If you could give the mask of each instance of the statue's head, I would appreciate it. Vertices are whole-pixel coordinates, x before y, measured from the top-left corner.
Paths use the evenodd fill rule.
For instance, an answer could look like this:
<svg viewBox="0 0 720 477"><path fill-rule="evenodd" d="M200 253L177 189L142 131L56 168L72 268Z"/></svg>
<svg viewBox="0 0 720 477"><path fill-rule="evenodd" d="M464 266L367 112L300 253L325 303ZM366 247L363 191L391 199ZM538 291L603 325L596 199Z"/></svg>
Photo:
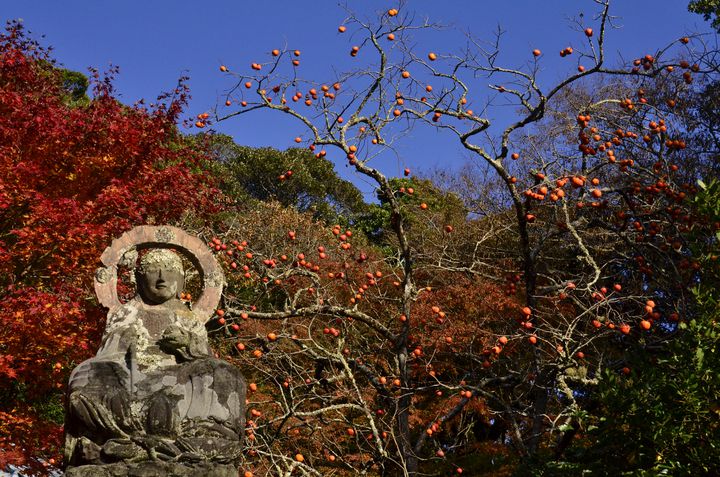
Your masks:
<svg viewBox="0 0 720 477"><path fill-rule="evenodd" d="M145 303L157 305L177 297L184 286L184 272L181 258L174 252L167 249L153 249L141 258L140 266L136 271L136 275L139 294Z"/></svg>

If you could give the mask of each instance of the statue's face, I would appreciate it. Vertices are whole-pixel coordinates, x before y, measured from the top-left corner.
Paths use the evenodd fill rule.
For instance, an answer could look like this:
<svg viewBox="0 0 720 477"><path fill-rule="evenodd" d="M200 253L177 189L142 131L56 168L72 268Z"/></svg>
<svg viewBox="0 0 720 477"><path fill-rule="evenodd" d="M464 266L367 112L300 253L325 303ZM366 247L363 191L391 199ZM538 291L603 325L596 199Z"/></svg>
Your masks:
<svg viewBox="0 0 720 477"><path fill-rule="evenodd" d="M145 301L154 304L161 304L177 296L183 284L184 278L181 272L172 268L160 266L153 266L145 268L139 275L138 280L139 290L142 297Z"/></svg>

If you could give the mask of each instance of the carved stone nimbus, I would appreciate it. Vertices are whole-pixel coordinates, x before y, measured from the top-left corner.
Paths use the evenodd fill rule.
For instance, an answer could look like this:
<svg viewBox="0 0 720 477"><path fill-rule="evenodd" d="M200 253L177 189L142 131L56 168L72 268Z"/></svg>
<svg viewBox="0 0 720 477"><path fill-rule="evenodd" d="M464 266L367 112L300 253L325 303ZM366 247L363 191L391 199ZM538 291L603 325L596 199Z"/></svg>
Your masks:
<svg viewBox="0 0 720 477"><path fill-rule="evenodd" d="M175 239L175 235L173 231L168 227L158 227L155 233L156 240L160 242L171 242Z"/></svg>
<svg viewBox="0 0 720 477"><path fill-rule="evenodd" d="M202 293L193 304L193 311L196 318L204 323L212 316L219 301L225 281L223 273L212 252L200 239L185 232L181 229L170 226L139 226L132 229L113 241L111 245L102 254L101 261L107 271L107 275L103 272L104 282L95 278L95 291L101 304L111 310L121 305L117 293L117 269L118 265L128 261L128 257L132 258L138 252L153 248L172 248L180 253L189 260L199 273L201 282L204 286ZM158 230L160 237L165 240L158 241Z"/></svg>
<svg viewBox="0 0 720 477"><path fill-rule="evenodd" d="M215 307L223 282L222 273L210 251L197 239L176 228L143 226L132 230L116 241L103 254L104 271L96 273L96 289L101 302L110 308L101 346L96 356L80 364L71 374L68 392L66 427L66 476L119 475L237 475L236 466L242 449L241 440L244 432L246 383L238 369L223 361L214 358L208 343L204 322ZM180 250L196 265L202 277L213 277L209 285L205 279L204 302L191 311L178 297L185 281L181 258L167 246ZM136 271L137 295L125 304L118 301L116 288L118 263L136 251L146 251Z"/></svg>

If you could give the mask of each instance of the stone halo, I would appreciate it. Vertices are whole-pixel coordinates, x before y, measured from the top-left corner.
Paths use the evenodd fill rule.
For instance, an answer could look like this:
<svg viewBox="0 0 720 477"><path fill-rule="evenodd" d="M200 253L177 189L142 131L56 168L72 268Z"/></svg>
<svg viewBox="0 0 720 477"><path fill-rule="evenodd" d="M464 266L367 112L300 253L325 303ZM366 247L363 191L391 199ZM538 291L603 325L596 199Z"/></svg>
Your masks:
<svg viewBox="0 0 720 477"><path fill-rule="evenodd" d="M203 289L199 298L193 305L193 311L198 320L204 323L212 317L219 303L225 282L223 272L211 250L198 238L187 233L179 228L165 225L161 226L144 225L135 227L116 239L106 248L101 257L102 266L96 270L94 281L95 292L101 304L112 310L121 305L117 293L117 274L118 264L123 260L126 253L153 248L166 248L179 252L188 259L199 272Z"/></svg>

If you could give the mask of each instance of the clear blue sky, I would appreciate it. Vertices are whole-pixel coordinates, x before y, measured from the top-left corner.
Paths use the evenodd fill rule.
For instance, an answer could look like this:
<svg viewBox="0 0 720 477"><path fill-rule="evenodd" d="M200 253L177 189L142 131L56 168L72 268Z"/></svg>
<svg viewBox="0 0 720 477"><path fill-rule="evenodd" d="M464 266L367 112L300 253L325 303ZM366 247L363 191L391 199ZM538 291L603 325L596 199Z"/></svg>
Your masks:
<svg viewBox="0 0 720 477"><path fill-rule="evenodd" d="M188 73L193 96L189 113L202 112L214 106L219 95L230 85L217 70L221 63L236 69L247 69L252 61L265 61L269 50L285 45L302 50L302 69L312 77L320 80L331 75L331 64L342 70L351 60L347 53L352 43L350 34L339 35L336 28L346 16L336 1L324 0L309 1L191 0L6 0L1 7L5 19L22 18L27 28L46 37L44 43L55 47L55 56L65 67L85 72L90 65L102 69L111 63L121 67L116 85L123 101L130 104L141 98L153 100L160 92L170 90L180 75ZM562 63L557 52L566 46L580 43L583 38L571 29L569 18L584 12L586 23L593 25L591 16L597 9L593 0L504 0L500 1L466 0L410 0L403 8L436 21L470 31L477 37L489 40L499 24L506 32L503 38L503 57L507 65L519 66L527 62L534 47L543 50L543 80L554 81L573 70L576 62ZM609 33L607 51L612 62L620 50L626 59L649 53L686 33L711 31L701 17L687 12L687 0L615 0L610 13L619 17L614 23L621 28ZM441 137L424 128L399 146L400 159L393 157L376 166L388 174L399 175L405 166L426 170L436 167L458 166L467 159L463 149L448 136ZM238 143L253 146L291 147L295 136L304 132L296 123L282 119L281 114L248 115L216 125L217 130L232 135ZM365 17L398 5L397 1L348 0L349 7ZM431 45L419 45L419 51L455 52L462 44L458 35L438 34ZM343 160L338 163L342 176L351 178Z"/></svg>

